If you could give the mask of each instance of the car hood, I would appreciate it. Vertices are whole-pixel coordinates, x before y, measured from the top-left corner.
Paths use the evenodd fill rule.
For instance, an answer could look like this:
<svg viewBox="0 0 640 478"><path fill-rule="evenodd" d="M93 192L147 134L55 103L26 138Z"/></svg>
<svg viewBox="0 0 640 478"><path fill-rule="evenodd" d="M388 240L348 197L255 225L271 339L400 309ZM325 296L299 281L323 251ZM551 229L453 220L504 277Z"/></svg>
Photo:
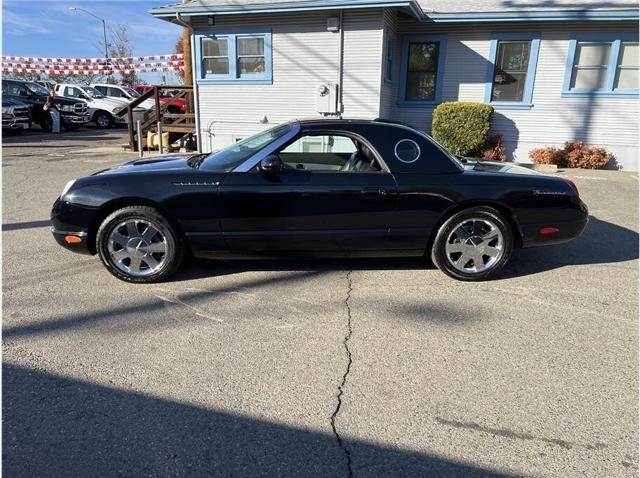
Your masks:
<svg viewBox="0 0 640 478"><path fill-rule="evenodd" d="M3 97L2 100L2 107L19 106L28 106L27 104L23 102L13 98Z"/></svg>
<svg viewBox="0 0 640 478"><path fill-rule="evenodd" d="M61 96L56 95L54 98L55 103L57 103L63 105L73 105L77 103L86 103L85 101L79 98L73 98Z"/></svg>
<svg viewBox="0 0 640 478"><path fill-rule="evenodd" d="M528 168L511 163L500 162L496 161L478 161L465 158L461 158L465 169L465 171L472 171L494 173L521 174L530 175L543 175L540 173Z"/></svg>
<svg viewBox="0 0 640 478"><path fill-rule="evenodd" d="M127 101L111 98L102 98L98 99L94 99L94 101L90 102L89 105L94 107L99 106L99 107L109 109L110 112L112 108L121 107L125 107L129 104Z"/></svg>
<svg viewBox="0 0 640 478"><path fill-rule="evenodd" d="M176 155L156 157L134 160L126 162L121 165L111 169L105 170L95 173L96 175L101 174L123 174L162 171L194 170L188 163L188 159L197 155L193 154L183 154L181 155Z"/></svg>

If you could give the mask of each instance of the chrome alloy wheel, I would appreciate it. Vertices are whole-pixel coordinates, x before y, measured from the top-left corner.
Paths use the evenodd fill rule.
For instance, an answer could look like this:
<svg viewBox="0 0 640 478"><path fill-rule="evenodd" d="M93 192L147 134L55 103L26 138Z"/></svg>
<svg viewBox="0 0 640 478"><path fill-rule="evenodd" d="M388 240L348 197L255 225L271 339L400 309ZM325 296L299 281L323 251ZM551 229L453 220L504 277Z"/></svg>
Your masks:
<svg viewBox="0 0 640 478"><path fill-rule="evenodd" d="M446 258L454 268L461 272L470 273L480 273L488 270L502 258L504 251L504 238L497 225L488 219L474 218L463 220L453 228L446 241Z"/></svg>
<svg viewBox="0 0 640 478"><path fill-rule="evenodd" d="M136 277L142 277L151 275L159 271L164 265L168 258L168 247L166 238L160 231L159 227L146 220L140 219L128 219L115 226L110 234L108 241L108 249L110 257L116 267L123 272Z"/></svg>
<svg viewBox="0 0 640 478"><path fill-rule="evenodd" d="M105 128L109 126L110 122L110 121L109 117L104 114L97 115L96 122L100 127Z"/></svg>

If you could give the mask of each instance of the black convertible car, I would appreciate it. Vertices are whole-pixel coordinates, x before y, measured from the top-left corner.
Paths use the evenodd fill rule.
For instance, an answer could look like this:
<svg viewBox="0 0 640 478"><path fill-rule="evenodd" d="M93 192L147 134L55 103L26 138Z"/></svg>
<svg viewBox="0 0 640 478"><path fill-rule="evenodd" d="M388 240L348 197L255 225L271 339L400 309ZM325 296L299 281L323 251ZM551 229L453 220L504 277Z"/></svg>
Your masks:
<svg viewBox="0 0 640 478"><path fill-rule="evenodd" d="M428 256L446 275L463 280L483 280L495 275L505 266L514 248L562 243L577 237L587 225L588 211L572 181L543 175L506 163L468 162L456 158L427 135L404 125L378 120L311 120L288 122L234 144L216 153L140 159L69 182L52 208L52 234L61 245L73 251L99 255L106 268L118 278L133 282L151 282L166 279L178 268L186 251L197 257L219 258L250 254L255 256L292 255L364 257L369 256Z"/></svg>

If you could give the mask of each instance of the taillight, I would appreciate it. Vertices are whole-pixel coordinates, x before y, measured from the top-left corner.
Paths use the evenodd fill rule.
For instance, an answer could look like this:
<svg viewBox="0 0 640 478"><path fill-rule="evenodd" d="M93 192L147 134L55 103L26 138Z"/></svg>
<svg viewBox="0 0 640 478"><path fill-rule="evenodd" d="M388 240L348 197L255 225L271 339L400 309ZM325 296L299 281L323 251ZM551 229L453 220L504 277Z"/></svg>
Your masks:
<svg viewBox="0 0 640 478"><path fill-rule="evenodd" d="M579 192L577 187L575 183L572 181L568 179L565 179L565 180L569 185L575 193L578 198L579 196Z"/></svg>

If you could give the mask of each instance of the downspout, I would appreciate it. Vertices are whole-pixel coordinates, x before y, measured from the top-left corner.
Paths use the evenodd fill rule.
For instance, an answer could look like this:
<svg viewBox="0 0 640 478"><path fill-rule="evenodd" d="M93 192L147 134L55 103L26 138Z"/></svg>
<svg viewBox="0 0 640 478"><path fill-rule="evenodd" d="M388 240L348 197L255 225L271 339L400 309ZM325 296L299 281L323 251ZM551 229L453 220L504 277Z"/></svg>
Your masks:
<svg viewBox="0 0 640 478"><path fill-rule="evenodd" d="M196 71L196 67L194 30L191 25L180 18L180 13L176 11L176 16L175 18L176 22L189 30L190 34L191 63L193 90L194 112L195 117L196 139L198 147L198 151L202 153L203 145L201 138L199 108L199 99L197 78Z"/></svg>
<svg viewBox="0 0 640 478"><path fill-rule="evenodd" d="M337 109L338 117L341 118L343 111L343 69L344 47L343 15L343 11L341 8L339 18L339 30L340 34L339 41L339 52L338 75L338 100Z"/></svg>

